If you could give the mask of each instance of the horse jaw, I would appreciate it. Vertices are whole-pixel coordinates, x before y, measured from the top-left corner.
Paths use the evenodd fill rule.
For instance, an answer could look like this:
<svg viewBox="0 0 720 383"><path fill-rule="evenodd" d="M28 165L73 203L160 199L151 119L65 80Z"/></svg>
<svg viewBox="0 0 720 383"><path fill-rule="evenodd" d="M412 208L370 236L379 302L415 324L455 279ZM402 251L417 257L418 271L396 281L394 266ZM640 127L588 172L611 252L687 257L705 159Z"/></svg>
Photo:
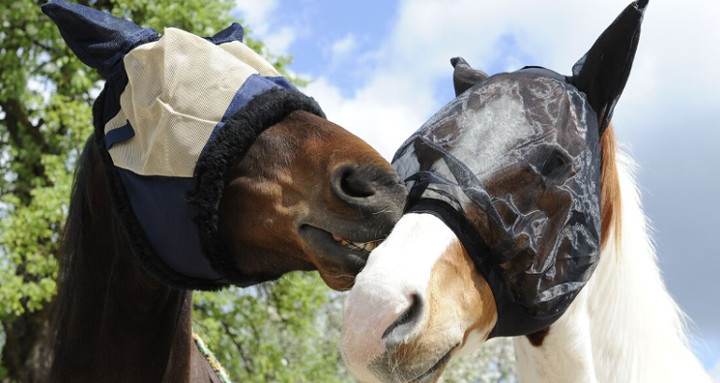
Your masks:
<svg viewBox="0 0 720 383"><path fill-rule="evenodd" d="M344 360L355 377L364 382L428 382L435 381L451 358L475 348L486 339L497 319L494 301L487 282L475 272L474 265L454 234L440 219L428 214L408 214L402 217L386 241L370 254L367 265L358 276L345 304L341 349Z"/></svg>

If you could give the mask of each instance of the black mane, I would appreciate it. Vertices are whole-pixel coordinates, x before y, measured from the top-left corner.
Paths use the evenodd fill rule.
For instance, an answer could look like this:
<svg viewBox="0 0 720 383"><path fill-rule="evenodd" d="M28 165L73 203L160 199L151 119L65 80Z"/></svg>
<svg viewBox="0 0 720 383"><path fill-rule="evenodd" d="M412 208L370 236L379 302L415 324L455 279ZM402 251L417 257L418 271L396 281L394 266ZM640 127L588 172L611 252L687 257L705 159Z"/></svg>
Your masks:
<svg viewBox="0 0 720 383"><path fill-rule="evenodd" d="M191 341L179 350L177 344L190 337L191 291L171 288L143 270L136 258L127 233L111 206L111 197L97 140L92 135L86 143L78 162L59 259L60 263L58 294L56 303L52 335L54 355L49 381L128 381L162 381L174 359L183 360L178 354L191 355ZM92 375L102 370L103 376Z"/></svg>

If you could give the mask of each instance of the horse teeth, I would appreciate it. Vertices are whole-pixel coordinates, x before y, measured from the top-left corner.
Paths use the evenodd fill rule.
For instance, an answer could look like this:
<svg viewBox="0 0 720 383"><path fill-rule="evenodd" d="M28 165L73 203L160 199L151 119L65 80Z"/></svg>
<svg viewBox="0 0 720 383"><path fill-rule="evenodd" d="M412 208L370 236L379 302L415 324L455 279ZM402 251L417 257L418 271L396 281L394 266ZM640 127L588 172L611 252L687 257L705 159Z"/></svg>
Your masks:
<svg viewBox="0 0 720 383"><path fill-rule="evenodd" d="M333 239L341 245L351 249L364 251L369 252L375 249L378 245L380 241L373 241L362 243L349 241L333 234Z"/></svg>
<svg viewBox="0 0 720 383"><path fill-rule="evenodd" d="M364 250L369 251L367 252L374 250L377 246L377 241L372 241L374 242L368 242L364 244Z"/></svg>

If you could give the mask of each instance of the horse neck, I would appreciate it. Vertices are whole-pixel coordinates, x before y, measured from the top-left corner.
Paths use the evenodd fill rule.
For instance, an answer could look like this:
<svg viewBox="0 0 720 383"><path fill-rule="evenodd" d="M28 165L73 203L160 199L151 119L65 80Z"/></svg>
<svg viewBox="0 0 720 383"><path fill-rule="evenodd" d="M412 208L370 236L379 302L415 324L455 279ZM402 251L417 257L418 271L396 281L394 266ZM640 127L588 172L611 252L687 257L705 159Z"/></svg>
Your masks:
<svg viewBox="0 0 720 383"><path fill-rule="evenodd" d="M192 363L191 357L203 359L193 344L191 333L191 292L172 288L158 281L143 271L121 226L111 210L110 197L99 152L92 137L83 151L72 195L63 241L62 262L56 319L56 329L53 366L50 375L50 381L131 381L180 382L187 381L192 366L197 367L198 362Z"/></svg>
<svg viewBox="0 0 720 383"><path fill-rule="evenodd" d="M533 346L526 337L517 337L515 342L520 382L680 382L711 382L687 345L684 329L683 315L665 288L656 261L656 256L648 231L648 223L641 206L639 195L632 173L633 162L626 156L618 152L617 160L621 203L618 232L610 232L604 246L598 266L588 283L564 315L551 328L539 346Z"/></svg>

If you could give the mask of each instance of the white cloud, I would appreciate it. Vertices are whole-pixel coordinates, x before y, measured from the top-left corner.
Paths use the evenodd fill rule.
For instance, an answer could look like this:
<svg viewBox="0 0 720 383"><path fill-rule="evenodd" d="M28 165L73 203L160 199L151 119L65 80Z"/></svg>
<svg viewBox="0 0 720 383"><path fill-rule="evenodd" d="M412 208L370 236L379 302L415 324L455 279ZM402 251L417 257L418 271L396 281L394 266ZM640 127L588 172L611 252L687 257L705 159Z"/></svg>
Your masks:
<svg viewBox="0 0 720 383"><path fill-rule="evenodd" d="M375 80L349 98L342 97L338 88L329 84L324 78L312 82L304 91L315 98L322 107L330 120L344 127L367 141L386 158L390 159L398 147L408 136L412 132L425 121L426 112L434 107L433 99L427 95L431 93L421 89L414 93L417 97L407 98L406 90L412 88L414 84L405 84L402 79L385 78L378 76Z"/></svg>
<svg viewBox="0 0 720 383"><path fill-rule="evenodd" d="M710 373L711 375L711 380L712 378L714 382L719 383L720 383L720 358L716 363L714 367L711 371Z"/></svg>
<svg viewBox="0 0 720 383"><path fill-rule="evenodd" d="M330 48L331 62L336 64L341 62L348 58L352 52L357 48L357 42L355 37L351 32L344 37L333 42Z"/></svg>
<svg viewBox="0 0 720 383"><path fill-rule="evenodd" d="M404 140L447 100L436 100L438 82L450 90L452 69L449 63L451 57L462 55L479 68L487 67L492 59L499 55L492 51L497 48L497 41L510 30L532 31L531 15L537 15L543 7L535 4L524 12L517 12L519 4L484 5L472 0L441 3L433 1L405 1L400 6L396 24L387 39L380 41L374 52L356 52L369 58L370 70L362 68L367 78L364 84L349 96L344 96L330 78L321 77L307 87L306 92L317 99L331 119L365 139L385 156L389 158ZM333 43L333 58L340 57L357 48L356 41L351 34ZM545 21L559 31L560 17L556 11L548 12L551 19L533 23L546 30ZM528 34L515 38L528 50L539 45L525 37L534 35ZM549 46L553 51L547 55L552 58L558 48L553 45L544 43L539 46ZM583 9L572 1L565 2L570 8ZM576 59L584 52L584 48L579 48ZM527 25L519 30L515 25ZM568 68L575 59L565 64ZM520 58L514 60L520 65Z"/></svg>
<svg viewBox="0 0 720 383"><path fill-rule="evenodd" d="M288 52L288 48L294 41L297 35L297 31L291 27L286 26L278 29L269 34L261 35L263 41L271 53L276 54L283 54Z"/></svg>
<svg viewBox="0 0 720 383"><path fill-rule="evenodd" d="M263 41L271 53L277 55L286 54L290 46L295 40L300 32L293 27L288 25L277 26L273 21L272 15L277 9L279 4L277 0L236 0L236 7L244 21L251 29L253 35Z"/></svg>
<svg viewBox="0 0 720 383"><path fill-rule="evenodd" d="M270 15L278 6L278 0L236 0L236 8L242 15L244 21L260 32L260 29L266 29L268 26L268 19Z"/></svg>
<svg viewBox="0 0 720 383"><path fill-rule="evenodd" d="M437 84L451 89L451 68L447 60L455 56L464 56L475 68L484 69L502 59L502 68L530 64L542 65L569 75L572 64L583 55L599 35L630 1L622 0L589 3L572 0L558 0L551 3L514 0L495 2L468 0L441 2L430 0L407 0L400 4L395 25L389 36L378 44L374 52L359 52L355 54L371 57L366 82L349 96L336 88L331 78L321 77L307 88L307 92L317 98L330 118L349 128L388 155L412 132L447 100L437 100ZM720 50L704 48L707 41L720 41L720 28L715 26L715 18L701 15L720 14L720 1L692 0L680 3L650 2L634 70L616 114L620 120L638 121L655 112L684 103L676 94L683 94L693 108L699 103L718 104L716 90L720 84L716 69L720 61ZM335 42L333 51L339 55L357 47L351 34ZM503 52L503 39L509 37L515 42L514 50L520 53L520 57L507 57L509 52Z"/></svg>

